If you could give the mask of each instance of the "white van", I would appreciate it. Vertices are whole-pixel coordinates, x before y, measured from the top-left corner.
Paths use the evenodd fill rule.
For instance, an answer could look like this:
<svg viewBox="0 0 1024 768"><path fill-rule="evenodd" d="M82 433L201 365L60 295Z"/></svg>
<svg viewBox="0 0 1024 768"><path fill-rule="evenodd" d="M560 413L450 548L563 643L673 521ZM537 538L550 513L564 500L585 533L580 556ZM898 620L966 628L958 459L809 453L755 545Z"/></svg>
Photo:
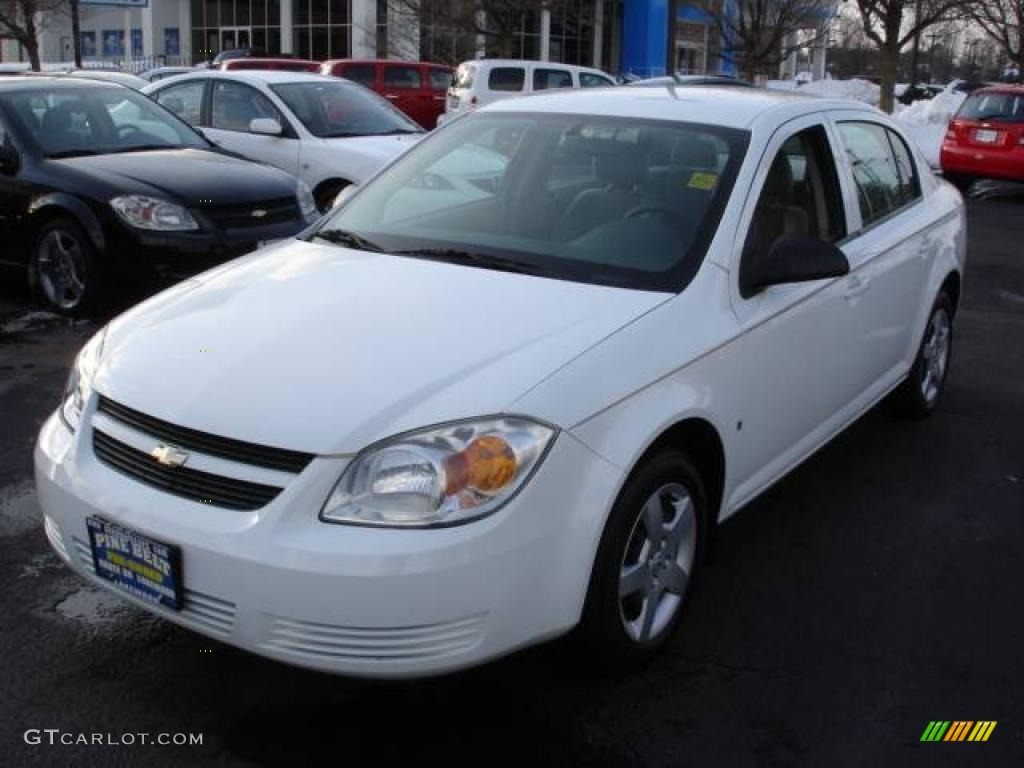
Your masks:
<svg viewBox="0 0 1024 768"><path fill-rule="evenodd" d="M596 69L545 61L523 60L481 59L461 63L455 73L452 86L448 90L444 114L438 123L459 113L489 104L494 101L556 88L581 88L615 86L615 82L608 74Z"/></svg>

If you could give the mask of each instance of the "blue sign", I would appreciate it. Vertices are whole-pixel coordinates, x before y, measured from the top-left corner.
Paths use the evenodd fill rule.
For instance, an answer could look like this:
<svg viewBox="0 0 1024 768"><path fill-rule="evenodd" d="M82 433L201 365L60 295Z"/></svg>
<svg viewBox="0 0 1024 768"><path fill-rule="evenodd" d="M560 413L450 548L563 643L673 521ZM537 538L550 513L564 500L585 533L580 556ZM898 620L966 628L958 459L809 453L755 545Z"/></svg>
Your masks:
<svg viewBox="0 0 1024 768"><path fill-rule="evenodd" d="M124 29L117 30L102 30L103 50L103 57L114 57L123 56L125 50L124 46L125 40Z"/></svg>
<svg viewBox="0 0 1024 768"><path fill-rule="evenodd" d="M172 56L180 55L180 36L178 28L165 28L164 33L164 51L165 55Z"/></svg>
<svg viewBox="0 0 1024 768"><path fill-rule="evenodd" d="M180 609L182 600L181 572L181 556L179 548L150 538L97 517L86 518L96 575L111 582L120 588L138 598L176 610Z"/></svg>
<svg viewBox="0 0 1024 768"><path fill-rule="evenodd" d="M96 31L82 31L80 34L81 53L84 58L94 58L97 54Z"/></svg>

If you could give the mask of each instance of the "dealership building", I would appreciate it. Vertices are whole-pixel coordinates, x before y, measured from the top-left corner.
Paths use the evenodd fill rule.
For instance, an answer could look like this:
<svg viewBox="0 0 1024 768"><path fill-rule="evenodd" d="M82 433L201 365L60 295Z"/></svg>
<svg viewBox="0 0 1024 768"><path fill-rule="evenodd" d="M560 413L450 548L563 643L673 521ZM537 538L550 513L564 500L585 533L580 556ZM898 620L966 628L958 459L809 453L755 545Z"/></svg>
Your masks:
<svg viewBox="0 0 1024 768"><path fill-rule="evenodd" d="M198 63L223 50L250 47L319 60L330 58L401 58L452 62L497 55L595 66L612 73L648 76L664 74L669 38L667 24L668 0L568 0L550 5L550 9L525 12L518 27L508 32L499 51L495 40L453 25L452 19L467 0L200 0L80 0L81 47L86 62L130 62L135 70L157 63ZM683 73L736 73L728 48L716 26L699 7L679 0L673 38L675 67ZM51 12L41 26L41 60L51 63L72 61L73 52L70 17ZM14 40L4 40L0 49L2 61L28 59ZM734 0L723 0L727 9Z"/></svg>

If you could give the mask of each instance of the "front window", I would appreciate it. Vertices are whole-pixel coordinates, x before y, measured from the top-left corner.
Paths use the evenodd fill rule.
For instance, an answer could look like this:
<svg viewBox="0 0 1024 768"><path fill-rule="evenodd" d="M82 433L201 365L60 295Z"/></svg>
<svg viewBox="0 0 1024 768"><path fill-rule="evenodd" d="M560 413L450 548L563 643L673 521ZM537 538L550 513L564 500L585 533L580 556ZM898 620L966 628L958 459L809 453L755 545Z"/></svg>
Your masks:
<svg viewBox="0 0 1024 768"><path fill-rule="evenodd" d="M716 229L746 147L747 132L706 125L592 116L478 113L446 127L386 169L322 225L320 238L367 249L579 281L656 290L680 290L695 272Z"/></svg>
<svg viewBox="0 0 1024 768"><path fill-rule="evenodd" d="M8 95L6 100L24 131L40 148L43 154L51 158L159 149L173 149L185 147L208 148L209 144L184 123L171 116L166 110L144 96L124 87L86 87L79 89L61 87L19 90Z"/></svg>
<svg viewBox="0 0 1024 768"><path fill-rule="evenodd" d="M423 132L420 127L382 98L364 87L344 82L325 81L281 84L269 86L313 135L324 138L374 135L388 135Z"/></svg>

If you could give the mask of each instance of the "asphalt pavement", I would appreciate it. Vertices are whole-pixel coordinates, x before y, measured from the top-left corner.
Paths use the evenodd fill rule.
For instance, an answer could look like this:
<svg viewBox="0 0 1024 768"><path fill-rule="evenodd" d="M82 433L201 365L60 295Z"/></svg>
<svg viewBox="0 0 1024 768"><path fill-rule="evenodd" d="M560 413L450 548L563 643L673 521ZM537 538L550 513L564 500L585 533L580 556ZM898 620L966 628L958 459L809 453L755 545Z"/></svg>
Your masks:
<svg viewBox="0 0 1024 768"><path fill-rule="evenodd" d="M619 676L580 664L568 642L555 642L458 676L402 684L371 684L297 670L250 655L157 620L80 581L51 553L43 534L32 480L31 451L38 428L57 402L69 363L95 326L34 313L17 279L0 277L0 765L336 765L407 764L679 766L1010 766L1024 762L1024 196L970 202L970 258L945 399L936 415L924 422L903 422L879 407L757 501L721 527L710 563L681 630L662 657L641 671ZM994 720L998 723L986 743L921 743L920 737L931 720ZM50 744L45 729L124 742L127 734L202 734L201 746L128 745ZM39 744L26 743L29 730L38 730Z"/></svg>

